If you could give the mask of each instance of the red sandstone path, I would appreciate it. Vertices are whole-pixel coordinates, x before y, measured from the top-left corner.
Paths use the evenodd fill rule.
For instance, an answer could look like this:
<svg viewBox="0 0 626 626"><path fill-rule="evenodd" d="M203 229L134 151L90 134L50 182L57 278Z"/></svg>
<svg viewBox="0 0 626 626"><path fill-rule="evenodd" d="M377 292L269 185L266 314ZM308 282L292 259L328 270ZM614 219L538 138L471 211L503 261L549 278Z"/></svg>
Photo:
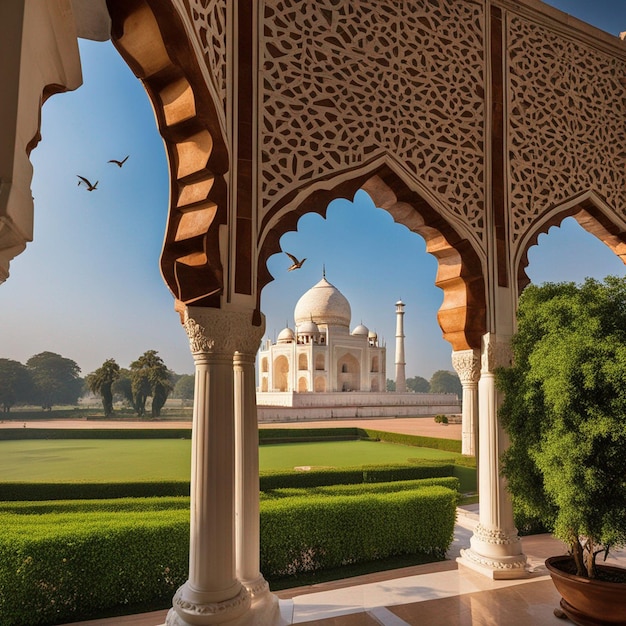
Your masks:
<svg viewBox="0 0 626 626"><path fill-rule="evenodd" d="M259 424L260 428L318 428L341 427L358 427L397 433L461 440L461 424L454 424L444 425L435 423L433 417L407 418L382 418L338 419L315 421L305 421L278 423L267 423ZM17 413L9 420L0 421L0 428L53 428L86 429L160 429L191 428L191 421L142 420L88 420L84 419L68 420L30 420L25 422L15 419Z"/></svg>

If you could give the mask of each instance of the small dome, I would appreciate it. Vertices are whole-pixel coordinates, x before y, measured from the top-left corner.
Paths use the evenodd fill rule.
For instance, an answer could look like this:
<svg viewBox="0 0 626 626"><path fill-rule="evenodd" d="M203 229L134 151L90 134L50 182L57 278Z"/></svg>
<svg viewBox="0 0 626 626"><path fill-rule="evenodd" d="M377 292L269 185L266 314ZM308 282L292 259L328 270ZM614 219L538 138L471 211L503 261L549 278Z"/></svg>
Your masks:
<svg viewBox="0 0 626 626"><path fill-rule="evenodd" d="M377 333L374 331L370 331L369 330L368 337L373 339L377 339Z"/></svg>
<svg viewBox="0 0 626 626"><path fill-rule="evenodd" d="M354 329L351 334L354 335L365 336L369 336L369 330L365 325L361 324L354 328Z"/></svg>
<svg viewBox="0 0 626 626"><path fill-rule="evenodd" d="M295 320L297 327L310 320L319 325L331 325L349 327L351 316L351 310L349 302L341 292L324 278L303 295L297 302L294 313Z"/></svg>
<svg viewBox="0 0 626 626"><path fill-rule="evenodd" d="M292 329L287 327L280 332L277 339L277 343L292 343L295 339L295 335Z"/></svg>
<svg viewBox="0 0 626 626"><path fill-rule="evenodd" d="M319 329L317 325L311 320L304 322L297 327L298 334L314 334L319 333Z"/></svg>

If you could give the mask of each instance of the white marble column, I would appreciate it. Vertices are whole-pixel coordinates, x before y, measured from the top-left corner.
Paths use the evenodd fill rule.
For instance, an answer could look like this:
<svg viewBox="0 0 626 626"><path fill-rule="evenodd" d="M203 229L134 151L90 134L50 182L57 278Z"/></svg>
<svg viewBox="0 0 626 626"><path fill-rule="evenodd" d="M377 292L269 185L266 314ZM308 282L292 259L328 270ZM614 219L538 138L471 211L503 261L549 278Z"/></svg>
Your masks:
<svg viewBox="0 0 626 626"><path fill-rule="evenodd" d="M522 551L521 542L514 524L511 500L506 488L506 483L499 470L499 457L508 445L507 437L500 425L497 413L500 402L495 383L495 368L511 364L509 340L499 340L494 334L486 334L483 339L479 393L479 522L470 541L470 548L462 551L458 562L493 579L509 579L526 577L528 573L526 567L526 558Z"/></svg>
<svg viewBox="0 0 626 626"><path fill-rule="evenodd" d="M259 480L259 443L256 401L255 370L255 356L264 331L264 326L255 327L250 324L246 332L241 336L240 349L235 352L233 363L234 379L236 484L235 492L236 528L236 556L237 576L250 593L252 600L251 613L253 617L250 623L256 625L277 623L279 616L278 600L269 590L269 586L260 572Z"/></svg>
<svg viewBox="0 0 626 626"><path fill-rule="evenodd" d="M233 357L239 338L249 325L250 316L205 307L189 307L184 312L184 325L189 337L196 368L192 441L190 547L189 579L177 590L165 626L199 626L230 623L249 612L251 601L249 592L236 577L235 526L235 453Z"/></svg>
<svg viewBox="0 0 626 626"><path fill-rule="evenodd" d="M469 350L456 351L452 352L452 364L462 384L462 455L475 456L477 452L478 403L478 382L480 378L480 350Z"/></svg>

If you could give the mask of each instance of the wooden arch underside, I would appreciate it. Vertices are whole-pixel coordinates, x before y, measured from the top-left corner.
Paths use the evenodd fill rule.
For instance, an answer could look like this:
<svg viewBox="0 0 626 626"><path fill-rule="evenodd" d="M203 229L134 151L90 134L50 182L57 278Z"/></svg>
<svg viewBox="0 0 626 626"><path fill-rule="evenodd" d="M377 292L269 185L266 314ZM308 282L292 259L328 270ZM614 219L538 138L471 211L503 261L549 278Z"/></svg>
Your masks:
<svg viewBox="0 0 626 626"><path fill-rule="evenodd" d="M203 75L179 15L169 2L153 0L106 0L112 20L112 41L135 75L141 79L153 105L159 130L165 142L170 169L171 185L170 209L161 259L161 268L164 279L177 300L202 306L219 307L224 281L219 242L219 226L227 223L227 205L228 191L224 176L228 169L228 154L215 104L207 90Z"/></svg>

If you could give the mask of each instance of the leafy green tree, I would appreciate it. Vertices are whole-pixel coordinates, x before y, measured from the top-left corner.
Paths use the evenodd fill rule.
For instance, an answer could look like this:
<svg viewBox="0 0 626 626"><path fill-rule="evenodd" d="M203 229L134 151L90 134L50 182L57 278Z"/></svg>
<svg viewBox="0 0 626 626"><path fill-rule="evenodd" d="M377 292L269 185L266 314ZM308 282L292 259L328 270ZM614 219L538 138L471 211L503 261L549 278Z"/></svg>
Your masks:
<svg viewBox="0 0 626 626"><path fill-rule="evenodd" d="M444 370L438 370L432 375L429 388L431 393L452 393L462 397L462 385L457 374L453 372Z"/></svg>
<svg viewBox="0 0 626 626"><path fill-rule="evenodd" d="M120 372L120 368L114 359L107 359L100 368L89 374L86 378L86 383L91 392L102 397L105 418L109 416L113 413L113 390L112 392L113 383L119 378Z"/></svg>
<svg viewBox="0 0 626 626"><path fill-rule="evenodd" d="M430 384L424 377L417 376L406 379L406 385L408 390L418 393L426 393L430 391Z"/></svg>
<svg viewBox="0 0 626 626"><path fill-rule="evenodd" d="M51 410L53 405L65 404L76 405L82 389L82 380L79 375L80 367L72 360L55 353L45 351L29 358L26 364L34 384L36 402L45 410Z"/></svg>
<svg viewBox="0 0 626 626"><path fill-rule="evenodd" d="M152 417L158 417L163 406L172 388L169 371L163 361L155 350L149 350L130 365L130 373L133 397L133 405L139 416L145 416L145 407L148 397L152 396Z"/></svg>
<svg viewBox="0 0 626 626"><path fill-rule="evenodd" d="M126 368L120 368L118 377L112 385L112 390L114 399L120 399L126 403L130 407L134 408L134 400L132 390L132 384L130 371Z"/></svg>
<svg viewBox="0 0 626 626"><path fill-rule="evenodd" d="M2 358L0 361L0 405L2 412L8 413L11 407L19 403L27 402L32 395L33 387L32 379L28 370L22 363L14 360Z"/></svg>
<svg viewBox="0 0 626 626"><path fill-rule="evenodd" d="M184 374L180 376L174 386L172 393L172 397L180 399L184 401L193 400L195 388L195 376L193 375Z"/></svg>
<svg viewBox="0 0 626 626"><path fill-rule="evenodd" d="M531 519L539 519L570 547L580 576L596 577L595 556L608 548L626 544L626 369L626 279L609 277L602 283L588 278L580 287L571 282L527 287L520 299L518 314L518 330L512 341L514 365L497 373L498 386L505 393L499 415L512 443L501 459L516 509Z"/></svg>
<svg viewBox="0 0 626 626"><path fill-rule="evenodd" d="M390 379L386 379L386 389L388 392L392 392L396 390L396 384L394 380Z"/></svg>

